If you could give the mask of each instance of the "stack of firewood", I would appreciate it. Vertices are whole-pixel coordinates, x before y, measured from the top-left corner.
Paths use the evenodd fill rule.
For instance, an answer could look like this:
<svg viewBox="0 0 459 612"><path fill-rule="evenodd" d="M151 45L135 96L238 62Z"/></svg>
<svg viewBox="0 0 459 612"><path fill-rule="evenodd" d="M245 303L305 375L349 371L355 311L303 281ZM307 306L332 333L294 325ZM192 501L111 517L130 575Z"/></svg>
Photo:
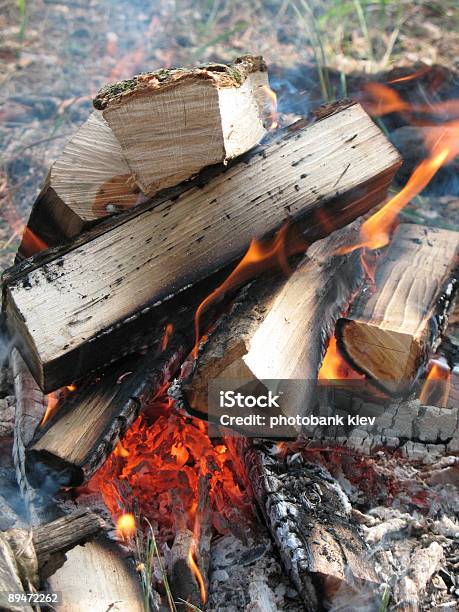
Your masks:
<svg viewBox="0 0 459 612"><path fill-rule="evenodd" d="M3 277L3 314L15 347L17 412L15 454L19 483L33 506L43 475L55 479L56 487L81 485L100 467L147 402L179 370L195 343L194 315L200 303L216 289L219 297L200 319L200 331L213 327L173 390L180 406L193 413L208 417L208 382L220 377L259 381L266 379L316 380L328 342L335 332L344 359L386 393L394 394L415 384L439 342L454 295L458 234L449 231L402 224L376 262L374 290L369 291L357 251L338 256L342 247L357 243L361 218L383 204L392 179L401 162L399 154L358 103L348 100L319 108L311 118L267 134L270 121L267 68L261 58L246 56L229 65L213 64L194 69L161 70L103 88L94 101L95 111L74 135L52 168L32 211L27 228L50 247L31 256L24 241L16 264ZM287 486L293 510L302 504L299 490L271 464L274 460L263 446L238 448L281 557L307 608L313 610L325 592L328 599L341 587L378 580L343 493L327 472L298 461L291 467L305 483L320 491L316 500L300 512L302 528L275 495L275 487ZM243 274L222 290L222 283L253 240L270 239L280 230L283 241L280 259L291 256L292 275L270 269L262 275ZM44 394L76 383L77 391L65 395L43 425ZM295 413L307 413L316 398L310 384L288 409ZM324 520L313 508L322 502Z"/></svg>

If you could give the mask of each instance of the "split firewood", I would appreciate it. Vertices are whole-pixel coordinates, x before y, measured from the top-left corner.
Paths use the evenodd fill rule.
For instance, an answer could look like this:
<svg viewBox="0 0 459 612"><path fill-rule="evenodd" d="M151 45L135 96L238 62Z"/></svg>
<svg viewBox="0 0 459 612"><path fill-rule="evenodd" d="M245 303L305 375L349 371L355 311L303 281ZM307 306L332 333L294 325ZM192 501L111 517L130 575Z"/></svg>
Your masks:
<svg viewBox="0 0 459 612"><path fill-rule="evenodd" d="M279 381L279 387L271 389L274 394L279 392L284 380L304 381L294 387L288 382L281 410L291 418L307 413L316 400L316 380L328 339L337 319L346 307L364 277L357 253L341 257L334 255L341 245L354 241L360 225L356 222L310 247L305 258L288 279L282 273L268 280L261 276L238 296L230 313L220 319L219 323L200 347L199 355L190 374L174 392L187 410L209 418L216 417L208 400L209 383L217 379L234 383L235 390L255 381ZM266 419L265 426L257 425L256 435L270 437L273 433ZM231 416L244 416L248 409L235 406L231 410ZM283 429L286 434L295 436L301 426ZM269 410L255 406L250 411L265 416Z"/></svg>
<svg viewBox="0 0 459 612"><path fill-rule="evenodd" d="M147 403L156 395L179 367L190 347L174 341L167 351L158 357L153 349L144 356L121 362L74 393L57 406L54 414L46 424L36 432L35 438L26 450L26 473L31 483L38 487L45 473L56 484L56 488L62 486L78 486L90 478L110 455L119 441Z"/></svg>
<svg viewBox="0 0 459 612"><path fill-rule="evenodd" d="M459 233L416 225L402 224L396 231L389 246L378 262L375 276L376 292L364 290L353 304L349 314L339 320L336 327L336 336L340 350L352 366L369 377L374 384L391 394L400 394L409 390L438 346L447 323L447 315L454 301L454 295L457 284L457 256L459 240Z"/></svg>
<svg viewBox="0 0 459 612"><path fill-rule="evenodd" d="M303 129L294 126L276 137L275 141L248 154L230 167L209 170L209 179L202 177L180 188L181 194L169 199L159 199L119 217L108 227L96 227L93 234L89 231L72 245L31 258L5 273L3 306L9 329L37 381L46 392L64 385L109 361L129 337L133 327L144 327L154 305L188 285L208 276L241 256L252 238L269 235L288 218L296 222L308 242L320 239L366 212L383 199L392 177L400 162L398 154L358 104L336 105L319 120Z"/></svg>
<svg viewBox="0 0 459 612"><path fill-rule="evenodd" d="M143 597L138 576L129 562L124 556L118 545L104 537L99 538L82 546L75 547L67 553L67 562L48 579L48 591L62 593L62 601L52 607L59 612L85 612L89 610L141 612L145 609L143 605Z"/></svg>
<svg viewBox="0 0 459 612"><path fill-rule="evenodd" d="M97 536L102 528L102 522L97 516L85 509L81 509L47 524L35 528L31 530L21 529L12 529L0 533L0 609L15 611L21 609L33 609L26 605L16 606L6 600L8 593L17 593L32 592L38 588L41 581L45 580L65 562L66 558L65 553L79 544L83 544Z"/></svg>
<svg viewBox="0 0 459 612"><path fill-rule="evenodd" d="M18 567L14 553L10 546L6 537L0 531L0 609L11 612L32 611L32 607L26 603L16 603L8 601L8 593L15 593L25 595L25 590L21 579L21 575Z"/></svg>
<svg viewBox="0 0 459 612"><path fill-rule="evenodd" d="M11 355L11 366L13 374L16 401L14 431L13 458L18 485L26 504L30 522L34 524L38 523L47 506L40 491L32 487L27 476L25 466L25 449L32 439L38 426L44 415L47 407L47 398L40 389L25 363L17 350L13 348Z"/></svg>
<svg viewBox="0 0 459 612"><path fill-rule="evenodd" d="M237 59L230 65L210 64L197 68L162 69L152 73L144 73L129 80L109 85L102 89L94 100L94 106L100 110L121 145L122 151L138 184L144 193L149 195L163 188L175 185L199 172L203 167L229 160L249 150L260 141L266 132L263 114L267 95L265 90L269 87L267 68L261 57L245 56Z"/></svg>
<svg viewBox="0 0 459 612"><path fill-rule="evenodd" d="M324 607L330 607L336 594L348 591L349 596L359 590L364 591L368 588L367 599L375 594L379 581L368 549L352 516L350 503L340 486L322 466L305 462L299 453L282 457L278 449L270 443L239 438L236 443L254 493L278 550L284 566L301 596L307 610L313 612Z"/></svg>
<svg viewBox="0 0 459 612"><path fill-rule="evenodd" d="M50 170L44 186L33 206L27 227L49 246L56 246L76 236L102 218L135 206L142 198L135 184L130 170L122 154L120 145L100 113L94 111L67 144L62 153ZM30 255L23 241L18 252L25 257Z"/></svg>

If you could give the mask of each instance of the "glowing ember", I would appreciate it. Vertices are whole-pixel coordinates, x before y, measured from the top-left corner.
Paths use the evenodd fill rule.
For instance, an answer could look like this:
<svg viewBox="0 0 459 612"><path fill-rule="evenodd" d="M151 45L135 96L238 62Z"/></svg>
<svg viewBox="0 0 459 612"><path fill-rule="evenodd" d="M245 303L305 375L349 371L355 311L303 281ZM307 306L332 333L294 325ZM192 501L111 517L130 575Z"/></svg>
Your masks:
<svg viewBox="0 0 459 612"><path fill-rule="evenodd" d="M422 405L431 405L444 408L447 406L451 384L451 371L447 363L440 358L430 360L428 368L428 373L419 398Z"/></svg>
<svg viewBox="0 0 459 612"><path fill-rule="evenodd" d="M288 262L288 256L305 252L308 246L304 239L295 227L286 222L273 238L267 241L261 241L254 238L243 258L223 283L204 299L197 309L195 317L195 339L194 356L197 356L200 338L200 318L210 305L223 298L226 293L230 292L269 269L278 267L288 276L291 272Z"/></svg>
<svg viewBox="0 0 459 612"><path fill-rule="evenodd" d="M425 66L415 72L402 77L398 77L387 82L390 84L393 84L413 80L422 76L427 73L431 71L431 67L429 66Z"/></svg>
<svg viewBox="0 0 459 612"><path fill-rule="evenodd" d="M199 541L197 530L199 526L199 518L196 511L199 491L199 481L202 476L209 478L209 499L213 510L212 517L214 528L220 533L228 533L230 525L239 523L251 514L251 502L245 493L245 487L234 467L234 459L225 445L220 442L214 445L207 434L207 426L204 422L184 415L175 410L165 388L144 414L135 421L113 453L87 485L89 491L100 492L109 511L115 520L122 512L130 510L134 499L139 514L158 526L158 537L163 541L172 542L178 529L185 527L196 534L195 541Z"/></svg>
<svg viewBox="0 0 459 612"><path fill-rule="evenodd" d="M123 513L118 519L116 525L117 533L119 537L125 540L131 538L135 534L136 530L136 522L133 513Z"/></svg>
<svg viewBox="0 0 459 612"><path fill-rule="evenodd" d="M261 88L266 95L268 99L270 106L270 110L271 124L269 129L273 130L279 127L279 115L277 111L277 96L275 92L267 85L263 85Z"/></svg>

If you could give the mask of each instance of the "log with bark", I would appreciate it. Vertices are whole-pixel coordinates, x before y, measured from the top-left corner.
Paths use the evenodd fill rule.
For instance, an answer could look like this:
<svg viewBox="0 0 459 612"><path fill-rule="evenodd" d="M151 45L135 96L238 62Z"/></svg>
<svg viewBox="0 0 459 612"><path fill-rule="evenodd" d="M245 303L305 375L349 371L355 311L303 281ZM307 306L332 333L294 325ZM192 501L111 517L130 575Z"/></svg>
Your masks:
<svg viewBox="0 0 459 612"><path fill-rule="evenodd" d="M120 145L100 112L93 112L67 144L62 153L50 170L44 186L33 206L27 227L50 247L56 246L78 235L92 225L99 219L134 206L142 199L131 172L122 154ZM19 249L19 254L26 258L30 255L28 243L23 241Z"/></svg>
<svg viewBox="0 0 459 612"><path fill-rule="evenodd" d="M26 475L31 484L37 487L45 480L51 484L55 482L55 489L61 486L78 486L89 479L108 457L127 430L150 400L155 396L174 374L189 350L189 344L176 337L164 353L158 355L157 346L142 356L132 357L113 366L99 376L94 377L74 393L57 405L54 415L39 429L26 451L25 458Z"/></svg>
<svg viewBox="0 0 459 612"><path fill-rule="evenodd" d="M336 335L339 349L353 367L367 376L378 387L391 394L402 394L410 389L438 346L447 323L448 313L453 303L457 282L457 257L459 241L459 233L416 225L401 224L396 231L388 248L378 260L375 279L376 288L374 292L364 290L353 303L349 313L337 322Z"/></svg>
<svg viewBox="0 0 459 612"><path fill-rule="evenodd" d="M144 193L149 195L166 187L172 186L198 173L202 168L237 157L259 143L266 132L264 121L264 103L267 97L268 79L267 67L261 57L245 56L237 59L229 65L211 64L196 68L163 69L152 73L144 73L129 80L105 86L94 99L94 106L100 110L119 142L124 156L137 183Z"/></svg>
<svg viewBox="0 0 459 612"><path fill-rule="evenodd" d="M11 366L13 375L16 400L14 431L13 458L16 474L16 478L22 495L24 499L31 524L38 524L42 516L47 514L47 503L42 493L31 485L25 469L25 449L31 441L40 422L43 418L47 407L47 398L40 389L25 363L17 350L13 348L11 355Z"/></svg>
<svg viewBox="0 0 459 612"><path fill-rule="evenodd" d="M187 377L174 387L172 394L192 413L214 420L219 416L214 402L209 404L208 391L209 383L219 379L235 390L252 383L265 381L272 393L285 392L281 408L287 416L297 417L306 414L316 402L316 380L328 340L337 319L346 308L359 285L363 282L363 274L357 252L347 256L335 256L336 251L345 244L353 243L359 231L359 221L349 225L310 247L305 258L288 279L282 273L268 280L263 275L241 292L228 315L221 318L214 330L201 345L198 357ZM277 433L269 428L268 418L264 427L257 425L255 435L269 437ZM282 428L283 435L296 437L299 426ZM248 409L235 406L231 410L231 416L245 416ZM254 406L250 411L266 417L268 410ZM274 389L271 381L279 381ZM290 380L297 380L299 384L295 386ZM288 381L284 389L283 380ZM280 412L276 409L272 416Z"/></svg>
<svg viewBox="0 0 459 612"><path fill-rule="evenodd" d="M59 486L77 486L87 481L106 460L132 423L150 401L173 376L193 347L194 339L194 315L199 304L215 284L225 278L221 273L212 277L211 282L200 283L169 302L170 311L166 310L153 327L148 330L144 340L149 349L120 360L103 371L77 383L75 391L66 395L58 402L42 427L33 427L34 437L29 437L26 450L21 455L20 474L34 485L39 485L46 476L50 484L55 483L55 488ZM203 320L203 326L210 325L221 311L220 305L207 311Z"/></svg>
<svg viewBox="0 0 459 612"><path fill-rule="evenodd" d="M382 200L400 160L397 152L357 103L333 105L312 125L303 127L296 125L277 135L274 141L248 154L226 168L216 168L177 190L172 198L162 197L121 216L107 226L103 224L60 250L37 255L5 273L3 305L9 329L37 381L45 392L64 385L109 361L135 330L150 325L155 318L154 305L189 284L194 283L237 259L247 248L252 238L271 234L287 219L296 223L308 242L319 239L365 213Z"/></svg>
<svg viewBox="0 0 459 612"><path fill-rule="evenodd" d="M367 604L375 595L379 580L368 549L351 514L351 506L347 497L339 485L323 466L306 462L299 453L285 455L271 443L258 440L251 441L238 437L232 442L243 462L256 499L277 547L284 566L302 598L306 609L312 612L332 606L334 598L346 591L349 597L359 591L366 591L365 599Z"/></svg>

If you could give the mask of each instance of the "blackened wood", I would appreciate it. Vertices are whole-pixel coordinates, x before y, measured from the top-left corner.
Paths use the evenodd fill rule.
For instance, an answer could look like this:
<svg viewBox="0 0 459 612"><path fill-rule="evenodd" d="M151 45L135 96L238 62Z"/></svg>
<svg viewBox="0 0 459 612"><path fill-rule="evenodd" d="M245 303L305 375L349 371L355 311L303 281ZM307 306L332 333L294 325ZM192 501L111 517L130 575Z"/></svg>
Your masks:
<svg viewBox="0 0 459 612"><path fill-rule="evenodd" d="M348 589L350 594L366 585L373 589L379 582L369 551L351 514L351 505L340 486L321 465L305 462L300 453L284 455L270 443L239 438L236 443L254 493L286 569L302 598L306 609L312 612L331 606L336 593Z"/></svg>
<svg viewBox="0 0 459 612"><path fill-rule="evenodd" d="M77 486L88 480L105 461L146 404L160 391L180 365L190 348L190 342L177 333L163 354L156 345L143 356L132 357L117 364L101 375L94 378L57 406L55 414L43 428L37 431L36 437L26 451L26 468L29 479L37 486L45 478L56 481L62 486Z"/></svg>
<svg viewBox="0 0 459 612"><path fill-rule="evenodd" d="M336 333L339 349L352 366L369 377L372 382L387 392L394 394L407 393L423 370L439 343L448 319L447 315L453 303L457 284L457 259L459 240L459 233L416 225L401 224L396 231L387 250L382 254L377 264L375 280L376 291L365 290L359 295L348 314L337 322Z"/></svg>
<svg viewBox="0 0 459 612"><path fill-rule="evenodd" d="M292 128L279 135L276 140L249 153L224 169L214 169L178 191L173 199L161 198L126 215L67 246L58 254L54 252L33 258L5 274L3 305L10 331L40 386L46 391L68 384L70 378L79 377L108 361L129 337L132 330L147 326L153 306L185 286L213 273L241 256L252 238L271 234L287 219L297 222L309 242L319 239L365 213L383 199L400 159L396 151L358 105L350 104L304 128Z"/></svg>

